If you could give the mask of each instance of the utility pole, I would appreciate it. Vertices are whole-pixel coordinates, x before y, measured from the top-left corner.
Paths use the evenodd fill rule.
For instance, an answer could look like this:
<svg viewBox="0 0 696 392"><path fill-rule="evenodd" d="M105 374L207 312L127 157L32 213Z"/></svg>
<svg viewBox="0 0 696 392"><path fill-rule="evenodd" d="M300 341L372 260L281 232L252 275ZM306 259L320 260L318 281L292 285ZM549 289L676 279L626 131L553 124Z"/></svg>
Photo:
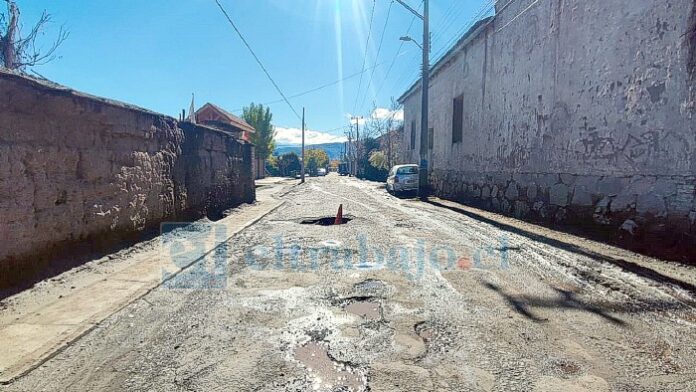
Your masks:
<svg viewBox="0 0 696 392"><path fill-rule="evenodd" d="M363 118L355 115L354 117L350 118L355 120L356 130L356 142L355 153L356 151L355 158L355 163L354 168L355 166L355 171L354 175L357 176L359 169L360 147L359 120Z"/></svg>
<svg viewBox="0 0 696 392"><path fill-rule="evenodd" d="M301 183L305 183L305 109L303 106L302 115L302 136L301 157Z"/></svg>
<svg viewBox="0 0 696 392"><path fill-rule="evenodd" d="M422 76L421 87L422 93L421 134L420 140L419 185L419 197L423 200L427 199L428 195L428 158L429 132L429 106L428 108L429 101L428 97L430 64L429 60L430 48L429 13L429 0L423 0L424 8L423 15L420 14L402 0L395 0L423 21L423 43L420 45L410 37L400 37L404 41L412 41L422 48Z"/></svg>
<svg viewBox="0 0 696 392"><path fill-rule="evenodd" d="M357 177L359 170L360 160L360 142L359 125L359 121L357 117L356 118L356 155L355 170L355 174L353 174Z"/></svg>
<svg viewBox="0 0 696 392"><path fill-rule="evenodd" d="M350 130L348 136L348 147L347 145L348 151L347 160L349 177L350 175L351 177L353 172L352 157L352 130Z"/></svg>

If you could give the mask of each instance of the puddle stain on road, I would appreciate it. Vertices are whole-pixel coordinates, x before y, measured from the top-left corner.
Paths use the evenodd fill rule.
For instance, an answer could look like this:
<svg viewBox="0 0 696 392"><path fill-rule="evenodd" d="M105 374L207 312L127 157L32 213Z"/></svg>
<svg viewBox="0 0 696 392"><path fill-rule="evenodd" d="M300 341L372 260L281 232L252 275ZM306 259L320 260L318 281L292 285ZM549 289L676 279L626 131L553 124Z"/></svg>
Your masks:
<svg viewBox="0 0 696 392"><path fill-rule="evenodd" d="M369 301L357 301L349 304L345 306L344 310L349 313L356 315L369 320L377 320L381 319L380 304L375 302Z"/></svg>
<svg viewBox="0 0 696 392"><path fill-rule="evenodd" d="M329 355L327 346L319 342L312 341L295 349L294 358L303 365L314 379L314 390L343 390L347 389L356 392L365 390L366 384L365 378L355 370L349 366L332 360Z"/></svg>

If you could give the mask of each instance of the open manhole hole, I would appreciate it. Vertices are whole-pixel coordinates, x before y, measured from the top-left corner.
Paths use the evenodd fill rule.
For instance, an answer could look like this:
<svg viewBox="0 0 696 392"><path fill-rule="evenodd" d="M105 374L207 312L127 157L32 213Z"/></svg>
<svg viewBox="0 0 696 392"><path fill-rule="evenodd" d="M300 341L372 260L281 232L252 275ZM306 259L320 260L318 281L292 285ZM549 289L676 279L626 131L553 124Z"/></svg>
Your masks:
<svg viewBox="0 0 696 392"><path fill-rule="evenodd" d="M346 224L350 222L354 218L348 217L342 217L338 219L335 217L322 217L318 218L314 218L306 219L300 221L300 224L312 225L329 226Z"/></svg>
<svg viewBox="0 0 696 392"><path fill-rule="evenodd" d="M337 214L334 216L305 219L301 220L300 223L301 224L327 226L341 225L349 223L353 218L348 215L344 216L343 211L343 206L341 203L338 208Z"/></svg>

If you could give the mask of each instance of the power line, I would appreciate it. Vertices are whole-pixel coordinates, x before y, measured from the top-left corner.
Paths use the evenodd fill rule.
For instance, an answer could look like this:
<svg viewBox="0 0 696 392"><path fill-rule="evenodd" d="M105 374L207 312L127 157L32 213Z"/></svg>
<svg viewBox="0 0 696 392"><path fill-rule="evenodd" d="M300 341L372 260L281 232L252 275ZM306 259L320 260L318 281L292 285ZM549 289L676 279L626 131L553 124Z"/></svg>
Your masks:
<svg viewBox="0 0 696 392"><path fill-rule="evenodd" d="M303 119L302 118L295 109L270 74L259 58L256 54L231 18L222 5L219 0L214 0L222 12L252 55L265 74L271 82L277 91L299 120Z"/></svg>
<svg viewBox="0 0 696 392"><path fill-rule="evenodd" d="M383 29L381 35L380 41L378 47L377 53L375 59L375 65L379 59L386 31L390 17L391 12L394 1L392 0L389 5L387 15ZM363 99L359 108L360 110L364 105L366 100L372 83L376 67L373 67L366 89Z"/></svg>
<svg viewBox="0 0 696 392"><path fill-rule="evenodd" d="M363 63L361 69L365 71L365 66L369 49L369 44L371 36L372 29L375 9L376 4L376 0L373 0L373 3L371 12L369 28L367 38L365 49L365 53L363 59ZM361 76L354 104L353 111L355 111L357 106L358 99L360 94L360 89L361 91L363 77Z"/></svg>
<svg viewBox="0 0 696 392"><path fill-rule="evenodd" d="M292 99L307 95L314 92L330 87L345 81L353 78L371 70L378 68L386 64L386 62L382 62L372 67L367 68L363 71L359 71L349 75L341 79L336 80L299 93L294 94L287 97L288 99ZM261 103L264 105L268 105L285 102L282 98L281 100L277 100L265 102ZM232 111L234 113L240 112L244 109L240 108ZM409 52L405 52L400 55L406 54Z"/></svg>
<svg viewBox="0 0 696 392"><path fill-rule="evenodd" d="M379 94L382 90L386 84L388 77L396 62L397 58L401 55L401 51L405 43L404 41L401 41L400 45L385 75L384 80L380 86L377 91L376 96L379 96ZM417 18L414 16L411 21L405 35L409 34ZM421 1L421 8L423 4ZM420 6L419 9L420 12Z"/></svg>
<svg viewBox="0 0 696 392"><path fill-rule="evenodd" d="M530 4L527 8L514 17L507 23L496 31L496 33L498 33L507 27L511 24L521 16L527 12L539 2L539 0L535 0L534 2ZM512 1L509 2L512 3Z"/></svg>
<svg viewBox="0 0 696 392"><path fill-rule="evenodd" d="M443 47L440 48L436 54L432 56L433 60L432 64L436 64L441 59L443 55L447 53L453 44L459 40L463 34L476 24L481 18L492 11L495 7L495 3L499 0L486 0L483 4L468 22L463 25L446 43ZM408 68L398 80L395 86L400 85L398 81L405 82L406 85L399 89L405 89L412 85L417 78L419 71L417 70L410 73L411 77L405 78L408 73Z"/></svg>
<svg viewBox="0 0 696 392"><path fill-rule="evenodd" d="M452 2L451 6L443 13L446 15L443 21L437 24L442 27L438 29L438 31L434 32L432 36L432 40L434 41L441 37L444 32L456 22L458 17L463 13L466 8L464 7L459 7L459 11L454 11L458 4L458 2Z"/></svg>
<svg viewBox="0 0 696 392"><path fill-rule="evenodd" d="M439 61L440 57L448 51L449 51L450 47L460 39L462 35L472 28L475 24L485 16L495 9L496 0L487 0L471 19L446 42L440 49L433 57L436 61L435 62Z"/></svg>

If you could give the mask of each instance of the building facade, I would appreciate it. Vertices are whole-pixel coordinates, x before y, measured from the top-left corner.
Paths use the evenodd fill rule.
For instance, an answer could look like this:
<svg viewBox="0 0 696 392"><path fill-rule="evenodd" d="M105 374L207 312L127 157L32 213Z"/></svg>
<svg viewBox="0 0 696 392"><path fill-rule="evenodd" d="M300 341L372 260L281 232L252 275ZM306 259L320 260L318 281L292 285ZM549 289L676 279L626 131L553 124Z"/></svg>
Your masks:
<svg viewBox="0 0 696 392"><path fill-rule="evenodd" d="M202 124L221 130L239 139L250 142L251 134L255 132L254 128L244 120L228 112L215 104L207 103L195 112L196 122ZM253 168L254 178L259 179L264 178L265 174L265 160L254 157L253 162Z"/></svg>
<svg viewBox="0 0 696 392"><path fill-rule="evenodd" d="M629 2L590 0L579 2L563 0L517 0L498 2L495 16L479 22L432 68L430 91L430 184L437 195L519 217L583 227L648 248L659 242L660 255L696 258L696 60L696 2L681 0L633 0ZM400 149L401 162L419 162L421 95L418 82L399 99L406 111Z"/></svg>
<svg viewBox="0 0 696 392"><path fill-rule="evenodd" d="M196 122L206 125L212 126L232 134L245 141L250 141L250 134L255 132L255 129L244 120L228 112L216 105L209 103L207 103L195 112Z"/></svg>

